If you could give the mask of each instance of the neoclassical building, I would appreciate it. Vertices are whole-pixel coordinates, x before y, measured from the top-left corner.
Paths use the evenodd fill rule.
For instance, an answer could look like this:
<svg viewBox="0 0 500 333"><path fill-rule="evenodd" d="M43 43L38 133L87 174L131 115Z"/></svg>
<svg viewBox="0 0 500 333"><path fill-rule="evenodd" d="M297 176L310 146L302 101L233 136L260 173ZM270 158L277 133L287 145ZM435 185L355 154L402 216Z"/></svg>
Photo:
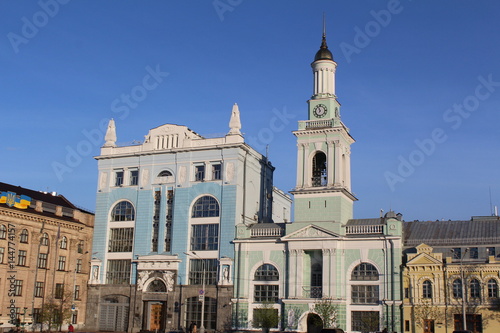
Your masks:
<svg viewBox="0 0 500 333"><path fill-rule="evenodd" d="M18 326L30 330L41 330L41 315L52 304L57 304L62 314L62 326L64 330L70 322L79 330L85 325L87 287L94 220L93 213L78 208L63 196L52 193L44 193L0 182L0 302L2 310L0 316L0 325L4 328Z"/></svg>
<svg viewBox="0 0 500 333"><path fill-rule="evenodd" d="M294 133L297 139L297 167L296 186L291 192L294 197L294 221L290 223L277 223L239 224L235 245L235 292L233 300L234 328L240 330L259 330L256 320L261 309L271 306L281 319L275 329L296 332L314 332L323 326L315 307L323 299L335 306L334 325L348 332L380 331L385 327L392 331L401 331L401 276L402 226L401 215L390 212L383 216L367 219L353 219L353 203L357 200L351 189L350 164L351 144L355 142L347 126L341 120L340 105L335 92L335 73L337 65L327 46L325 33L322 43L311 64L313 75L313 94L308 103L307 120L299 121L298 128Z"/></svg>
<svg viewBox="0 0 500 333"><path fill-rule="evenodd" d="M234 239L236 225L273 221L273 208L281 219L290 219L291 198L272 186L274 168L266 158L248 145L240 132L241 124L238 106L234 105L230 118L228 135L216 138L205 138L185 126L167 124L151 129L141 144L130 146L117 146L114 120L110 122L101 153L97 158L99 173L96 207L96 219L87 317L98 319L87 323L87 329L105 331L168 331L184 329L194 323L201 329L213 331L231 328L231 303L234 281Z"/></svg>
<svg viewBox="0 0 500 333"><path fill-rule="evenodd" d="M500 219L496 216L474 217L469 221L417 221L404 223L404 243L405 263L403 273L404 301L404 332L445 333L463 329L464 315L467 329L475 333L490 333L497 332L500 325L500 300L499 296L500 274Z"/></svg>

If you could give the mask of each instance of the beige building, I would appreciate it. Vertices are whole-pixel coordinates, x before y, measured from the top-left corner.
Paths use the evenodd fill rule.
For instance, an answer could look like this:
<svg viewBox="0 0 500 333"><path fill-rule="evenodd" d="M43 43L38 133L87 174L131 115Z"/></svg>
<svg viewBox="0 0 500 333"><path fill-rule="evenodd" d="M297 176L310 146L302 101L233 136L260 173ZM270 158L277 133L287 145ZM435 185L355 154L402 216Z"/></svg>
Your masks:
<svg viewBox="0 0 500 333"><path fill-rule="evenodd" d="M467 221L406 222L404 227L406 263L403 269L403 284L404 332L419 333L451 333L455 330L462 330L465 316L466 329L474 333L496 333L500 324L499 288L500 282L500 221L497 216L475 218Z"/></svg>
<svg viewBox="0 0 500 333"><path fill-rule="evenodd" d="M39 322L42 313L47 311L51 303L55 303L65 313L62 325L63 329L71 322L77 329L85 324L86 293L89 276L89 265L94 219L94 214L78 208L61 195L39 192L3 183L0 183L0 297L1 307L0 322L3 329L15 326L23 327L29 330L40 328Z"/></svg>

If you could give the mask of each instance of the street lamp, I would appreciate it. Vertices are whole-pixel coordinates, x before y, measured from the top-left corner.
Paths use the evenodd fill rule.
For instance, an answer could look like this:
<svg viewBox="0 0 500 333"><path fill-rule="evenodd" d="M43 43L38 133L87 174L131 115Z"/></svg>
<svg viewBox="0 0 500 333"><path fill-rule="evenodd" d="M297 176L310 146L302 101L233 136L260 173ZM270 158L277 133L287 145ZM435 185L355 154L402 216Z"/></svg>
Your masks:
<svg viewBox="0 0 500 333"><path fill-rule="evenodd" d="M463 330L466 331L467 330L466 315L466 302L465 283L463 267L463 260L465 256L465 255L469 250L469 248L466 248L463 254L461 255L453 249L450 251L456 255L460 255L460 272L461 282L462 302L462 308L463 326Z"/></svg>
<svg viewBox="0 0 500 333"><path fill-rule="evenodd" d="M201 318L200 333L205 333L204 319L205 309L205 279L206 273L205 260L200 257L195 253L197 252L192 251L192 253L189 253L185 252L183 253L190 257L194 256L201 260L202 264L202 290L200 291L201 305Z"/></svg>

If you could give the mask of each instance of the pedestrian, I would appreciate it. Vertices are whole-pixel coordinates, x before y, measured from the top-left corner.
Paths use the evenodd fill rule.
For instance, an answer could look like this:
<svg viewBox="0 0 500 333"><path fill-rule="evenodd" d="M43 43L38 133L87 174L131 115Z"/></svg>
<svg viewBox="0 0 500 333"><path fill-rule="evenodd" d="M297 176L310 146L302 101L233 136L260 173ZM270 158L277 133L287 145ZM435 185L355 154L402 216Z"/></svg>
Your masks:
<svg viewBox="0 0 500 333"><path fill-rule="evenodd" d="M68 332L70 333L74 333L74 328L72 324L71 323L68 327Z"/></svg>
<svg viewBox="0 0 500 333"><path fill-rule="evenodd" d="M193 333L193 329L195 324L193 323L195 322L192 322L189 327L188 330L189 333Z"/></svg>

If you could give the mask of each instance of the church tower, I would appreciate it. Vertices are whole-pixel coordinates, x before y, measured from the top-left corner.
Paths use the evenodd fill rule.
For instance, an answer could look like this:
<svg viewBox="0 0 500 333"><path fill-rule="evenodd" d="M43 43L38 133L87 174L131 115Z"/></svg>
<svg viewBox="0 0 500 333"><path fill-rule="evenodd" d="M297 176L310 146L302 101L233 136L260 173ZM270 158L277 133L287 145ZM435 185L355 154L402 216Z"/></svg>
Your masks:
<svg viewBox="0 0 500 333"><path fill-rule="evenodd" d="M336 222L338 232L342 234L340 226L353 217L353 202L357 200L351 192L350 161L350 146L355 141L349 133L349 129L342 123L340 115L340 104L335 93L335 73L337 65L331 52L328 48L326 40L326 32L324 27L321 46L311 65L313 72L313 94L308 103L308 120L299 121L298 130L293 132L297 139L297 175L296 186L291 192L295 198L295 222Z"/></svg>

